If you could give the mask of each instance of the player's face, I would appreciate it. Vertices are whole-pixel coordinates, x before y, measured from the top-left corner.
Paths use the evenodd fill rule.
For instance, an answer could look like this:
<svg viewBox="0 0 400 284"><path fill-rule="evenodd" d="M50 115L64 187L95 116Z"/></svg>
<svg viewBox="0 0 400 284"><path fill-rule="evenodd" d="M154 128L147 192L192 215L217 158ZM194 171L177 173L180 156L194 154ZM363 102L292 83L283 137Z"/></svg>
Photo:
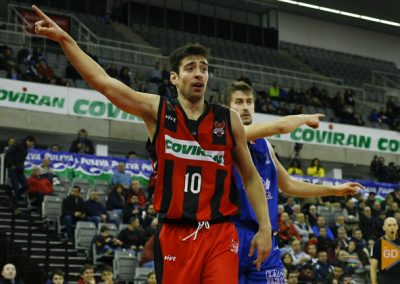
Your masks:
<svg viewBox="0 0 400 284"><path fill-rule="evenodd" d="M249 93L241 91L236 91L231 94L230 108L234 110L239 114L242 121L244 125L250 125L252 122L252 118L254 114L254 101L252 93Z"/></svg>
<svg viewBox="0 0 400 284"><path fill-rule="evenodd" d="M193 103L204 99L204 95L206 88L208 80L208 63L205 57L193 55L194 56L189 56L182 59L179 69L179 74L171 71L170 79L172 84L176 86L179 96L183 96L187 100Z"/></svg>

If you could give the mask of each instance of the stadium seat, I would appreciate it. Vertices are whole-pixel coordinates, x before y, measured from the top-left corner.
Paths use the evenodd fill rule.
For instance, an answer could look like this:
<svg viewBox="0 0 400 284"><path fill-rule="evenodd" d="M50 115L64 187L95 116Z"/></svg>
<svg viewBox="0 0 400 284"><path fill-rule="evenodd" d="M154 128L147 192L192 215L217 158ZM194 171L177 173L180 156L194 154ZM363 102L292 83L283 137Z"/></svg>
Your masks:
<svg viewBox="0 0 400 284"><path fill-rule="evenodd" d="M61 197L57 196L53 196L47 195L46 197L45 195L42 204L42 218L51 224L58 224L60 216L61 216L61 209L62 201Z"/></svg>
<svg viewBox="0 0 400 284"><path fill-rule="evenodd" d="M113 262L113 267L114 275L115 275L117 279L126 280L133 280L138 269L137 264L138 263L137 258L134 254L134 253L127 251L115 251Z"/></svg>
<svg viewBox="0 0 400 284"><path fill-rule="evenodd" d="M76 223L75 236L75 249L79 249L87 251L89 250L93 239L96 234L97 230L95 224L92 222L86 222L80 221Z"/></svg>
<svg viewBox="0 0 400 284"><path fill-rule="evenodd" d="M136 267L135 274L135 282L137 281L141 281L146 280L148 274L154 270L155 269L150 268L138 267Z"/></svg>

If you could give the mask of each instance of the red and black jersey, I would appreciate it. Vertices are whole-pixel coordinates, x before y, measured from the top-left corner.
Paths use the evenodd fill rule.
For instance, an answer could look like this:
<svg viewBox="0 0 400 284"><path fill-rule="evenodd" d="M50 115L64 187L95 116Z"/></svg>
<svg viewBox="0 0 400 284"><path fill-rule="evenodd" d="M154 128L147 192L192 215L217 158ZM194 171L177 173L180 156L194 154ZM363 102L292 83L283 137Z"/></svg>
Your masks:
<svg viewBox="0 0 400 284"><path fill-rule="evenodd" d="M177 100L167 100L162 98L159 105L157 128L150 148L155 172L154 209L159 212L161 220L216 221L237 214L237 191L231 181L232 177L232 158L231 151L235 144L230 121L230 110L222 106L212 104L208 105L205 111L196 121L188 119L184 111Z"/></svg>

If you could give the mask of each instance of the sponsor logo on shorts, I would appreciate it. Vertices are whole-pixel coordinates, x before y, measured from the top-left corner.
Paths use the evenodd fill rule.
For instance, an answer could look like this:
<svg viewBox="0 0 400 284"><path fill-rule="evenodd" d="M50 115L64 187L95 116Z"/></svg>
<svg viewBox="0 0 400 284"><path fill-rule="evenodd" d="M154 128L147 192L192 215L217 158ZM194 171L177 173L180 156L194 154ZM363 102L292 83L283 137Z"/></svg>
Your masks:
<svg viewBox="0 0 400 284"><path fill-rule="evenodd" d="M286 283L285 277L284 274L284 269L268 269L270 270L266 270L266 276L267 284L281 284Z"/></svg>
<svg viewBox="0 0 400 284"><path fill-rule="evenodd" d="M166 255L165 257L164 255L164 260L167 261L176 261L176 256Z"/></svg>
<svg viewBox="0 0 400 284"><path fill-rule="evenodd" d="M230 247L230 251L237 254L238 252L239 247L239 243L236 241L232 239Z"/></svg>
<svg viewBox="0 0 400 284"><path fill-rule="evenodd" d="M174 156L185 159L194 160L199 160L212 162L217 163L224 166L224 151L204 150L198 142L194 141L178 139L168 136L170 135L165 135L165 152Z"/></svg>

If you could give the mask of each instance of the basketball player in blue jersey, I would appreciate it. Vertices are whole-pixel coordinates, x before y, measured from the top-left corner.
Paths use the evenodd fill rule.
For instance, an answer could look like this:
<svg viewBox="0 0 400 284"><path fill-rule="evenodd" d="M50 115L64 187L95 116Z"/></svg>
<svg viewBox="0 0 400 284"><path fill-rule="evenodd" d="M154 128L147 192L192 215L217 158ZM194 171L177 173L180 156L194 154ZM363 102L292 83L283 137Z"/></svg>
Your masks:
<svg viewBox="0 0 400 284"><path fill-rule="evenodd" d="M278 230L278 186L285 194L300 197L337 195L341 196L356 193L362 186L358 183L351 182L335 186L315 185L293 180L276 158L273 149L267 140L260 137L288 133L305 124L313 128L319 127L319 119L323 114L290 116L284 117L274 122L267 122L252 124L252 119L254 112L254 100L252 87L242 82L233 82L223 92L223 101L225 105L238 112L245 126L249 149L254 163L262 179L269 208L269 212L273 235L271 252L267 260L263 262L259 271L255 267L254 262L256 258L253 256L249 257L248 253L253 235L258 231L258 225L256 217L245 194L243 183L237 171L234 172L235 183L239 191L240 199L240 215L236 217L235 222L239 238L239 284L274 283L286 283L280 252L276 238L276 234Z"/></svg>

